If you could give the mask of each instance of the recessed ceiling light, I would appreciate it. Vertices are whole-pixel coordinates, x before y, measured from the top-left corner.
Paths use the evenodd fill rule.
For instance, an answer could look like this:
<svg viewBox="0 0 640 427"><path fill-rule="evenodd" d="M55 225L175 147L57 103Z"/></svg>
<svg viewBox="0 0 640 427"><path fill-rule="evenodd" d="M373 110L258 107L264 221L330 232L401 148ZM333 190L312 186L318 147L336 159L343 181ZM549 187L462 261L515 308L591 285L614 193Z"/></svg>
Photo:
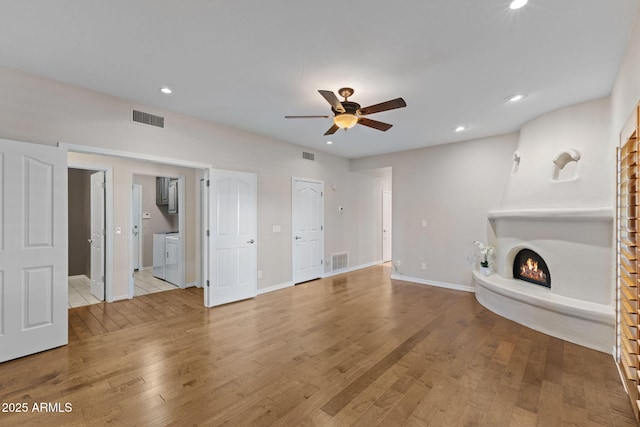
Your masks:
<svg viewBox="0 0 640 427"><path fill-rule="evenodd" d="M516 94L509 96L505 99L509 102L515 102L523 100L525 97L526 99L526 95L522 94Z"/></svg>
<svg viewBox="0 0 640 427"><path fill-rule="evenodd" d="M462 125L458 126L453 130L458 133L463 131L467 129L467 127Z"/></svg>
<svg viewBox="0 0 640 427"><path fill-rule="evenodd" d="M514 10L519 9L526 5L528 1L529 0L513 0L510 4L510 9Z"/></svg>
<svg viewBox="0 0 640 427"><path fill-rule="evenodd" d="M334 143L332 141L328 141L327 140L326 144L330 145Z"/></svg>
<svg viewBox="0 0 640 427"><path fill-rule="evenodd" d="M172 90L168 87L164 87L160 88L160 91L165 94L171 94L172 92Z"/></svg>

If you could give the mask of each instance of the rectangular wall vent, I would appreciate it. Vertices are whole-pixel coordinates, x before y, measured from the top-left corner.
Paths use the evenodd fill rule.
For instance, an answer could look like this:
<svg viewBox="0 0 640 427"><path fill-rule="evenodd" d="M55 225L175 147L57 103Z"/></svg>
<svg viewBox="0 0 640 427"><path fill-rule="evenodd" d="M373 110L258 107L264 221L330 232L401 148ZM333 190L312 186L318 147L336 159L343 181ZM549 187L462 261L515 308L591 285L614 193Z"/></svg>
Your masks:
<svg viewBox="0 0 640 427"><path fill-rule="evenodd" d="M336 253L332 254L331 259L331 270L334 271L347 268L349 265L349 252L344 252L342 253Z"/></svg>
<svg viewBox="0 0 640 427"><path fill-rule="evenodd" d="M303 152L302 155L303 159L305 159L313 161L315 160L315 154L307 152Z"/></svg>
<svg viewBox="0 0 640 427"><path fill-rule="evenodd" d="M159 116L137 110L133 109L132 112L132 118L133 122L135 122L157 127L164 128L164 117Z"/></svg>

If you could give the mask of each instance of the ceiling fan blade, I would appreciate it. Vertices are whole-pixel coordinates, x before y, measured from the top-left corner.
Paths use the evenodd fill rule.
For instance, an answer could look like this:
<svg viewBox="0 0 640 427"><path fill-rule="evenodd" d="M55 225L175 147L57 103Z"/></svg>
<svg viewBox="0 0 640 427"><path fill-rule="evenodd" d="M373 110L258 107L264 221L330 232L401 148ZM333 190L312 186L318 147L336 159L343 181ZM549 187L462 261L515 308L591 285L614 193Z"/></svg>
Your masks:
<svg viewBox="0 0 640 427"><path fill-rule="evenodd" d="M369 119L360 117L359 119L358 117L358 124L359 124L379 130L384 131L386 131L392 127L393 125L374 120Z"/></svg>
<svg viewBox="0 0 640 427"><path fill-rule="evenodd" d="M343 113L346 111L339 100L334 93L335 92L324 90L317 90L333 108L336 111Z"/></svg>
<svg viewBox="0 0 640 427"><path fill-rule="evenodd" d="M406 107L406 103L403 98L399 98L392 100L373 105L359 109L359 115L366 115L389 110Z"/></svg>
<svg viewBox="0 0 640 427"><path fill-rule="evenodd" d="M303 115L299 116L283 116L286 118L329 118L332 116L324 115Z"/></svg>
<svg viewBox="0 0 640 427"><path fill-rule="evenodd" d="M327 130L324 134L325 135L331 135L335 133L339 128L337 125L333 124L332 127Z"/></svg>

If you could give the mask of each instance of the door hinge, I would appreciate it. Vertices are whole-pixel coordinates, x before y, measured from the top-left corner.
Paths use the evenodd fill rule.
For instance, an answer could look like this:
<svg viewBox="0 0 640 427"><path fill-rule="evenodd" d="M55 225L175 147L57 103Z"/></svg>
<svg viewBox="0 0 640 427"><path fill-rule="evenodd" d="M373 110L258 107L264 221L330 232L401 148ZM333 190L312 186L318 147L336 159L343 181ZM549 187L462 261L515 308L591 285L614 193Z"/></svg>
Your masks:
<svg viewBox="0 0 640 427"><path fill-rule="evenodd" d="M323 225L321 225L321 231L323 231Z"/></svg>
<svg viewBox="0 0 640 427"><path fill-rule="evenodd" d="M210 287L210 282L208 279L206 282L206 286L209 287Z"/></svg>
<svg viewBox="0 0 640 427"><path fill-rule="evenodd" d="M323 197L323 192L321 192L321 197Z"/></svg>
<svg viewBox="0 0 640 427"><path fill-rule="evenodd" d="M210 237L210 230L206 230L206 237Z"/></svg>
<svg viewBox="0 0 640 427"><path fill-rule="evenodd" d="M321 258L321 266L323 264L323 260Z"/></svg>
<svg viewBox="0 0 640 427"><path fill-rule="evenodd" d="M210 180L206 180L206 186L209 187L210 185Z"/></svg>

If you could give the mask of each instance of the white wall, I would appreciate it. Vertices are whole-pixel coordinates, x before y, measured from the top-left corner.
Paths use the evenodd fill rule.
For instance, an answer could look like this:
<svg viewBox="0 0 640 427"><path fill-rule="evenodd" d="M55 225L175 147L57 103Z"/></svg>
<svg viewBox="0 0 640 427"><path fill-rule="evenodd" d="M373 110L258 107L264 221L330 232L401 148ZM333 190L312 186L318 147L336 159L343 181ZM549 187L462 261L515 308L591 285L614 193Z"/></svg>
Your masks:
<svg viewBox="0 0 640 427"><path fill-rule="evenodd" d="M367 170L391 166L393 171L392 185L393 199L393 259L401 263L395 274L423 281L468 286L472 285L471 273L474 267L467 258L473 254L473 240L487 241L488 228L487 212L497 207L511 169L511 159L517 143L517 134L512 134L357 159L351 161L352 171ZM421 263L427 263L426 271L421 270ZM427 228L422 227L422 220L427 220Z"/></svg>
<svg viewBox="0 0 640 427"><path fill-rule="evenodd" d="M603 98L574 105L550 112L528 122L521 128L517 149L521 157L518 172L510 175L500 209L514 209L612 207L611 199L615 180L611 173L611 168L615 163L615 152L608 143L610 124L610 111L609 98ZM580 154L580 161L567 163L566 169L573 169L576 178L564 181L553 181L554 158L566 149L576 149Z"/></svg>
<svg viewBox="0 0 640 427"><path fill-rule="evenodd" d="M381 254L375 243L376 233L372 226L376 186L374 177L350 172L348 160L325 153L316 153L315 162L302 159L303 148L223 126L167 112L161 112L135 105L125 100L108 96L5 68L0 68L0 86L4 95L0 98L0 138L50 145L60 142L132 152L201 163L210 163L215 168L254 172L258 177L258 268L264 274L257 284L260 289L291 282L291 176L324 180L326 190L334 183L338 191L325 191L325 256L334 252L349 251L352 265L360 265L380 260ZM131 107L165 116L165 129L160 129L130 122ZM128 218L118 217L114 226L129 229ZM340 203L345 206L345 214L338 214L336 207ZM114 260L119 274L126 263ZM281 225L282 233L272 232L272 225ZM116 253L116 257L128 257L127 253Z"/></svg>
<svg viewBox="0 0 640 427"><path fill-rule="evenodd" d="M629 43L611 94L611 113L612 125L610 131L611 141L614 146L619 143L619 133L640 99L640 14L636 16L636 21L629 38Z"/></svg>

